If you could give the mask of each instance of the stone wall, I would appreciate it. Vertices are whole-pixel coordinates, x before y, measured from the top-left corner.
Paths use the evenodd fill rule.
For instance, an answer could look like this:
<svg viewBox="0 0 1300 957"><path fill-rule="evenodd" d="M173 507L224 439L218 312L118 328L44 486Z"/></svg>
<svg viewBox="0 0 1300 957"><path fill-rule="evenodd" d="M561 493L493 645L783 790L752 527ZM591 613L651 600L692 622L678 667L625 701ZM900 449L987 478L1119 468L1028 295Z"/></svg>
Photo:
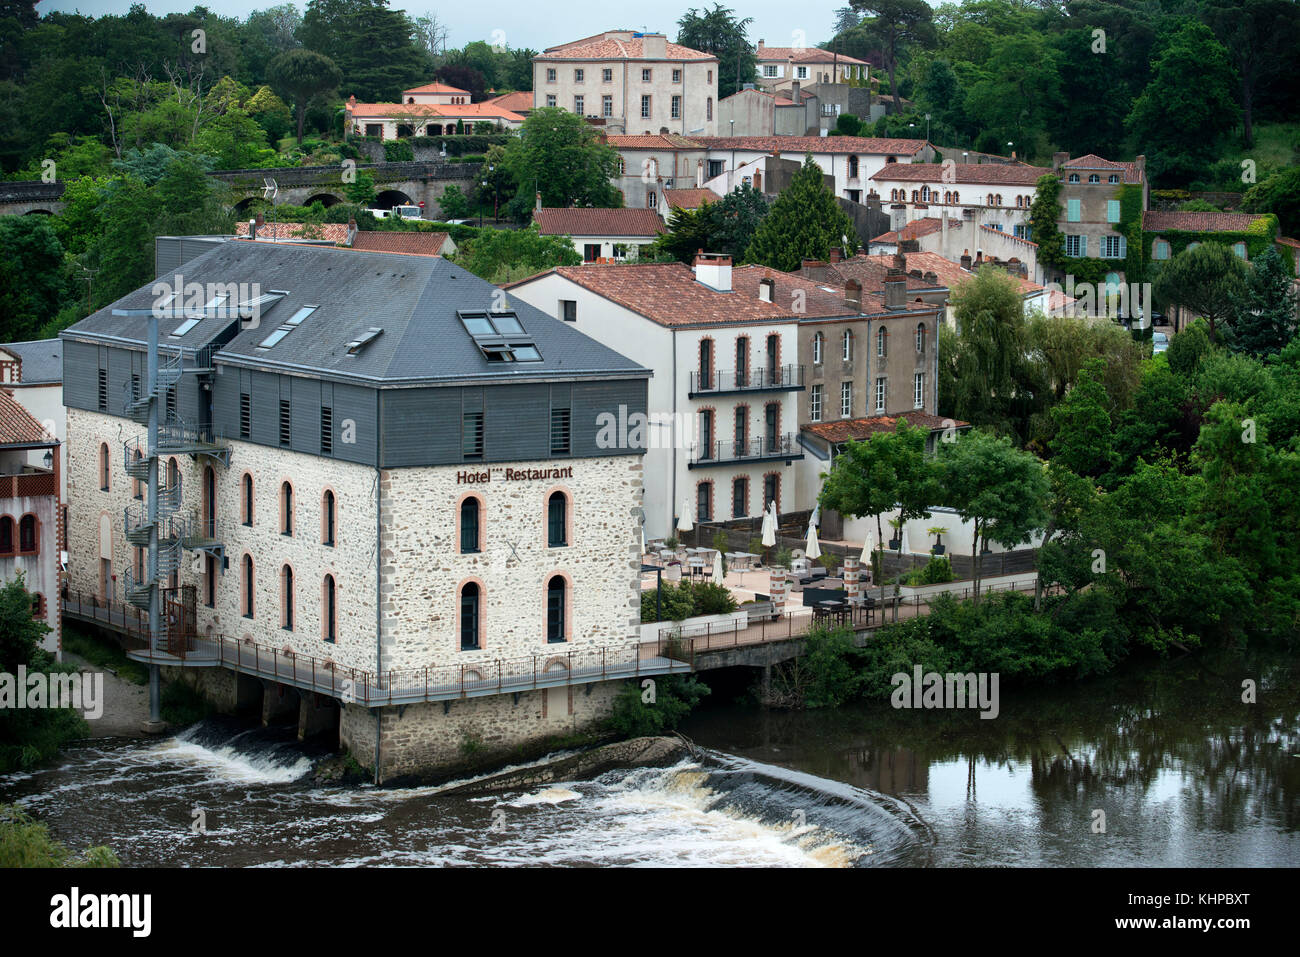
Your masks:
<svg viewBox="0 0 1300 957"><path fill-rule="evenodd" d="M495 659L564 653L603 645L625 647L635 641L639 622L639 565L635 508L641 505L642 471L640 455L565 460L571 479L505 481L504 468L492 467L490 483L457 484L464 467L396 469L383 472L383 533L382 656L385 670L451 664L491 664ZM460 588L472 579L482 588L481 650L460 651L458 623ZM558 572L570 581L567 605L570 639L558 645L546 642L546 583ZM460 553L457 524L461 500L470 493L481 497L480 553ZM558 488L570 494L568 546L553 548L547 546L547 496Z"/></svg>
<svg viewBox="0 0 1300 957"><path fill-rule="evenodd" d="M374 769L376 721L380 724L381 781L403 774L416 774L463 760L462 743L471 738L479 742L489 752L502 752L538 738L581 731L608 715L623 682L616 681L524 692L517 696L508 694L454 700L445 712L442 701L369 710L353 703L343 706L339 740L362 766Z"/></svg>

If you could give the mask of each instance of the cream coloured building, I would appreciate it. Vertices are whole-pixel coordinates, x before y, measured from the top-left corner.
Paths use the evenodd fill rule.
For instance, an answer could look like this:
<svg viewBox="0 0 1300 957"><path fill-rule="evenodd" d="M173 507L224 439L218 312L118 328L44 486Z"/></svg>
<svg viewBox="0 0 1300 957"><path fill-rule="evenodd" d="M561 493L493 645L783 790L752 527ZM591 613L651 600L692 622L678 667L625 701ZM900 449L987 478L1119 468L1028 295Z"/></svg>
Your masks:
<svg viewBox="0 0 1300 957"><path fill-rule="evenodd" d="M713 135L716 130L719 62L713 55L668 42L664 34L613 30L547 49L534 58L534 108L559 107L594 120L609 133L649 135L664 132L686 135Z"/></svg>

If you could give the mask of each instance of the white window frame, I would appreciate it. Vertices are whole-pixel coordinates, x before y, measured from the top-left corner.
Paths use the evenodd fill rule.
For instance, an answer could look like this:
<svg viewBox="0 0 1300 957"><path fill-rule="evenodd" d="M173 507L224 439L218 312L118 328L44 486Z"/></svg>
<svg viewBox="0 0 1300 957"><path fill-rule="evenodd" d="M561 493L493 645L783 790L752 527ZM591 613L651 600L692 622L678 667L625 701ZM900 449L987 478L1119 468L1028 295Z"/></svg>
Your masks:
<svg viewBox="0 0 1300 957"><path fill-rule="evenodd" d="M555 107L557 104L556 99L556 95L552 94L546 94L546 107Z"/></svg>
<svg viewBox="0 0 1300 957"><path fill-rule="evenodd" d="M852 413L852 381L844 381L841 385L841 418L847 419L851 417Z"/></svg>
<svg viewBox="0 0 1300 957"><path fill-rule="evenodd" d="M641 95L641 118L650 118L652 114L652 97L649 95Z"/></svg>
<svg viewBox="0 0 1300 957"><path fill-rule="evenodd" d="M914 408L919 409L923 407L924 403L924 372L916 372L914 375Z"/></svg>
<svg viewBox="0 0 1300 957"><path fill-rule="evenodd" d="M585 116L585 97L580 94L574 96L574 113L580 116Z"/></svg>
<svg viewBox="0 0 1300 957"><path fill-rule="evenodd" d="M557 72L556 68L546 68L546 82L551 83L557 82Z"/></svg>
<svg viewBox="0 0 1300 957"><path fill-rule="evenodd" d="M809 409L810 421L820 423L821 419L823 388L822 384L812 384L809 395Z"/></svg>
<svg viewBox="0 0 1300 957"><path fill-rule="evenodd" d="M613 100L612 95L602 95L602 117L613 117Z"/></svg>
<svg viewBox="0 0 1300 957"><path fill-rule="evenodd" d="M853 357L853 336L851 330L845 330L843 334L842 343L842 356L844 361L851 362Z"/></svg>
<svg viewBox="0 0 1300 957"><path fill-rule="evenodd" d="M819 365L823 363L823 355L824 337L821 332L816 332L813 337L812 343L813 361L814 365Z"/></svg>
<svg viewBox="0 0 1300 957"><path fill-rule="evenodd" d="M574 83L583 83L585 78L585 71L581 68L574 68Z"/></svg>
<svg viewBox="0 0 1300 957"><path fill-rule="evenodd" d="M613 70L609 68L602 69L602 82L612 82L613 78Z"/></svg>
<svg viewBox="0 0 1300 957"><path fill-rule="evenodd" d="M887 384L886 377L878 377L876 381L876 404L875 411L878 413L884 413L886 406Z"/></svg>
<svg viewBox="0 0 1300 957"><path fill-rule="evenodd" d="M682 99L681 95L672 95L671 100L671 105L670 116L674 119L681 119L681 111Z"/></svg>

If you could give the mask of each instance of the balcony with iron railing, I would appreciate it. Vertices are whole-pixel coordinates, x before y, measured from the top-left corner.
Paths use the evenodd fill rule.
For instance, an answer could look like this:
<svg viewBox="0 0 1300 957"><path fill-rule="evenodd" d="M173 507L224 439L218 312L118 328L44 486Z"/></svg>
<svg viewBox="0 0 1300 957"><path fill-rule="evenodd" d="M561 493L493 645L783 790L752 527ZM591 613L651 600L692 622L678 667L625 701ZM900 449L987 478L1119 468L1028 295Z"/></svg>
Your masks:
<svg viewBox="0 0 1300 957"><path fill-rule="evenodd" d="M796 391L804 389L804 369L802 365L786 365L767 368L757 368L746 371L734 370L704 372L696 371L691 373L689 394L691 398L706 396L768 391Z"/></svg>
<svg viewBox="0 0 1300 957"><path fill-rule="evenodd" d="M697 468L724 465L755 463L769 461L789 461L803 458L804 454L796 433L787 433L783 435L772 435L742 442L730 441L716 441L698 444L692 448L688 468Z"/></svg>

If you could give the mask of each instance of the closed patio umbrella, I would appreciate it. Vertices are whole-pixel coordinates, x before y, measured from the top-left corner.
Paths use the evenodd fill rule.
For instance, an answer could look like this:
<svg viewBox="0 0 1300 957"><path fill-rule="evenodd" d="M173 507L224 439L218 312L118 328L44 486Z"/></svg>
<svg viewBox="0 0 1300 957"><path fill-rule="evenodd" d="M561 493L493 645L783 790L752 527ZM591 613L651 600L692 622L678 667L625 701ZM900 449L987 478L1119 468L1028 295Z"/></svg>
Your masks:
<svg viewBox="0 0 1300 957"><path fill-rule="evenodd" d="M713 563L713 581L721 583L724 577L723 560L721 551L716 551Z"/></svg>
<svg viewBox="0 0 1300 957"><path fill-rule="evenodd" d="M678 531L689 531L693 530L693 524L690 513L690 504L688 499L684 499L682 505L677 526Z"/></svg>
<svg viewBox="0 0 1300 957"><path fill-rule="evenodd" d="M776 542L775 528L771 512L770 510L765 510L762 524L761 537L762 544L765 548L774 546Z"/></svg>
<svg viewBox="0 0 1300 957"><path fill-rule="evenodd" d="M903 553L907 553L910 551L908 543L908 536L906 524L903 524L901 531L900 551Z"/></svg>
<svg viewBox="0 0 1300 957"><path fill-rule="evenodd" d="M805 552L808 559L813 560L818 559L821 554L815 528L810 525L807 534L807 539Z"/></svg>
<svg viewBox="0 0 1300 957"><path fill-rule="evenodd" d="M871 554L874 549L872 536L869 530L865 537L864 544L860 556L860 562L870 568L871 565Z"/></svg>

